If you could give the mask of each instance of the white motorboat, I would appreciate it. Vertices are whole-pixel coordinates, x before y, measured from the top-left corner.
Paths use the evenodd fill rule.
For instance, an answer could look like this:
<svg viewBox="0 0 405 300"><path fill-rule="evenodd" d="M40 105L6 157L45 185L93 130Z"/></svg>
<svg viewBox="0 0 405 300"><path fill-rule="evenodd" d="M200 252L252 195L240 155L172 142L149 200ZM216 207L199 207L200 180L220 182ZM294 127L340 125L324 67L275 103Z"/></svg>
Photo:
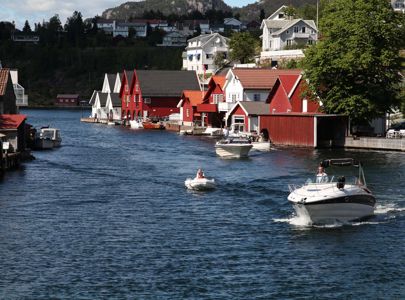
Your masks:
<svg viewBox="0 0 405 300"><path fill-rule="evenodd" d="M215 146L215 149L218 156L225 158L240 158L247 157L252 147L253 147L250 140L245 138L235 137L229 137L229 138L222 140L218 141Z"/></svg>
<svg viewBox="0 0 405 300"><path fill-rule="evenodd" d="M143 128L143 125L141 120L131 120L129 121L130 127L130 128L135 129L139 129Z"/></svg>
<svg viewBox="0 0 405 300"><path fill-rule="evenodd" d="M189 178L185 181L185 185L188 189L195 190L200 190L198 191L204 190L208 190L215 189L216 186L215 181L214 179L202 178L195 178L193 179Z"/></svg>
<svg viewBox="0 0 405 300"><path fill-rule="evenodd" d="M365 218L373 215L376 201L374 196L367 187L361 163L350 158L342 159L330 159L322 161L321 166L325 167L338 166L350 166L357 167L359 171L358 177L352 175L348 181L345 176L336 176L328 177L327 175L320 177L318 176L315 181L307 180L306 184L300 187L293 185L289 185L290 192L288 199L293 205L298 216L309 219L309 222L313 224L322 224L334 222L346 222Z"/></svg>
<svg viewBox="0 0 405 300"><path fill-rule="evenodd" d="M38 149L52 149L52 148L61 146L61 142L62 140L59 129L46 127L47 128L41 128L39 132L36 133L35 140L35 148Z"/></svg>

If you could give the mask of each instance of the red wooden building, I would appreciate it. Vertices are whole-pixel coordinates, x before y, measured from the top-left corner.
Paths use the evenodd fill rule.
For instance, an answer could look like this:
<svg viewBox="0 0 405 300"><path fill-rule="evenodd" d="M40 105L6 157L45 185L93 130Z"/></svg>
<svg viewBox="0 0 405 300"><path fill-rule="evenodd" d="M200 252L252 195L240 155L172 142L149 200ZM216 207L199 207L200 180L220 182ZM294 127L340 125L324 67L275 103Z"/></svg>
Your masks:
<svg viewBox="0 0 405 300"><path fill-rule="evenodd" d="M264 102L242 101L244 102L237 102L231 109L227 115L227 126L232 126L234 131L239 132L254 132L259 133L259 118L260 116L269 114L269 104Z"/></svg>
<svg viewBox="0 0 405 300"><path fill-rule="evenodd" d="M314 113L319 112L319 104L315 99L317 98L305 96L307 88L305 81L300 74L290 74L286 75L279 75L273 87L270 92L266 102L270 103L270 113L282 113L291 112Z"/></svg>
<svg viewBox="0 0 405 300"><path fill-rule="evenodd" d="M184 90L182 94L180 102L178 104L179 109L180 107L180 112L183 125L190 126L194 125L195 123L199 123L201 126L201 113L197 112L197 108L198 104L201 104L204 94L202 91L196 90L198 91L192 90Z"/></svg>
<svg viewBox="0 0 405 300"><path fill-rule="evenodd" d="M204 120L204 124L209 127L214 127L219 128L223 127L223 120L226 112L219 112L218 105L225 102L225 94L223 88L225 81L225 76L215 75L217 76L212 76L208 84L208 89L204 96L203 100L201 104L197 105L197 111L203 115Z"/></svg>
<svg viewBox="0 0 405 300"><path fill-rule="evenodd" d="M197 76L194 71L172 71L150 70L134 70L131 75L124 71L120 95L122 102L122 116L132 120L136 118L162 118L174 113L179 113L179 109L177 106L180 100L183 90L199 90L200 88Z"/></svg>
<svg viewBox="0 0 405 300"><path fill-rule="evenodd" d="M78 106L80 102L79 95L77 94L58 94L55 100L55 106L66 107L74 107Z"/></svg>

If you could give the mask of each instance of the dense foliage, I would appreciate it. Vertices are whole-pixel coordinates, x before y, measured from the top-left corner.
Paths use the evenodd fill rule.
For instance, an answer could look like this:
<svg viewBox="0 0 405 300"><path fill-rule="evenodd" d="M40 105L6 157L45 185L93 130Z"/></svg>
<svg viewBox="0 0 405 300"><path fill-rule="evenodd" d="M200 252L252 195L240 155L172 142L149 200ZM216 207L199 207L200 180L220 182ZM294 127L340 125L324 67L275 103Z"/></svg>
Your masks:
<svg viewBox="0 0 405 300"><path fill-rule="evenodd" d="M306 56L304 61L305 75L309 82L311 87L322 100L324 110L329 113L342 113L350 116L354 123L360 124L400 106L399 87L400 78L399 73L400 67L399 50L404 37L404 29L400 26L401 22L400 16L393 12L389 2L385 0L335 0L329 2L323 12L323 16L320 23L321 38L317 44L306 51Z"/></svg>
<svg viewBox="0 0 405 300"><path fill-rule="evenodd" d="M124 69L181 69L181 54L183 49L175 48L163 48L155 46L155 42L161 41L161 35L152 31L149 37L144 39L124 38L120 37L114 38L95 28L95 20L83 21L80 12L74 12L63 27L57 15L53 16L49 21L36 25L33 34L40 35L40 42L36 44L21 44L11 41L10 36L15 27L10 23L0 21L0 58L4 67L19 68L19 80L28 93L30 105L44 105L51 104L58 93L79 93L82 99L88 99L94 89L101 89L104 73L120 72ZM29 33L29 25L26 21L26 33Z"/></svg>
<svg viewBox="0 0 405 300"><path fill-rule="evenodd" d="M258 45L258 41L248 32L237 32L232 35L229 43L230 51L229 57L233 61L238 61L242 64L252 62L256 53L256 49Z"/></svg>

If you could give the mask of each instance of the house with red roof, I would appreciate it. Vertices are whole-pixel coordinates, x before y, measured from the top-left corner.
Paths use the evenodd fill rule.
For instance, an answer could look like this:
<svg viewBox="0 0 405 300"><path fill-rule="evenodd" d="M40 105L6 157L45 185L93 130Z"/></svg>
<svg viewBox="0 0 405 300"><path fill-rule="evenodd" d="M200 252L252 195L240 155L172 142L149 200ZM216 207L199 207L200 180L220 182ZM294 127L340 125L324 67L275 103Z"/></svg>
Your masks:
<svg viewBox="0 0 405 300"><path fill-rule="evenodd" d="M271 113L286 113L290 112L299 113L319 113L320 107L319 102L315 100L315 96L311 97L306 95L307 87L306 83L301 74L281 74L277 79L272 89L269 94L266 102L270 103L269 108Z"/></svg>
<svg viewBox="0 0 405 300"><path fill-rule="evenodd" d="M132 72L124 71L120 95L122 102L122 113L128 120L152 118L164 118L175 113L179 113L179 109L178 104L184 90L200 90L199 82L196 73L192 71L176 71L154 70L135 70Z"/></svg>
<svg viewBox="0 0 405 300"><path fill-rule="evenodd" d="M301 74L301 70L292 69L290 70L266 69L250 68L237 68L235 69L230 69L227 74L224 86L226 103L229 105L223 107L223 110L228 111L237 101L260 101L265 102L267 99L270 91L273 87L280 74L281 75L293 74L297 75Z"/></svg>
<svg viewBox="0 0 405 300"><path fill-rule="evenodd" d="M218 106L225 104L225 94L223 88L225 81L225 76L214 75L216 76L212 76L208 84L208 89L205 94L201 104L197 104L197 112L202 113L204 122L208 127L213 127L220 128L223 126L223 122L225 114L225 112L219 112Z"/></svg>
<svg viewBox="0 0 405 300"><path fill-rule="evenodd" d="M180 116L182 124L188 126L192 126L196 124L202 125L202 117L201 113L197 112L197 106L202 103L203 95L204 97L204 92L197 90L184 90L182 94L180 102L178 104L180 111Z"/></svg>
<svg viewBox="0 0 405 300"><path fill-rule="evenodd" d="M259 134L260 129L259 125L260 117L261 116L269 114L269 104L265 102L239 101L230 109L226 116L227 120L226 121L227 126L230 127L233 132L247 132Z"/></svg>
<svg viewBox="0 0 405 300"><path fill-rule="evenodd" d="M6 68L0 68L0 114L16 114L17 112L16 98L13 86L12 78L11 76L10 69Z"/></svg>
<svg viewBox="0 0 405 300"><path fill-rule="evenodd" d="M5 135L5 140L9 141L9 148L8 152L23 152L26 148L26 127L25 122L27 117L25 115L17 114L0 114L0 133Z"/></svg>

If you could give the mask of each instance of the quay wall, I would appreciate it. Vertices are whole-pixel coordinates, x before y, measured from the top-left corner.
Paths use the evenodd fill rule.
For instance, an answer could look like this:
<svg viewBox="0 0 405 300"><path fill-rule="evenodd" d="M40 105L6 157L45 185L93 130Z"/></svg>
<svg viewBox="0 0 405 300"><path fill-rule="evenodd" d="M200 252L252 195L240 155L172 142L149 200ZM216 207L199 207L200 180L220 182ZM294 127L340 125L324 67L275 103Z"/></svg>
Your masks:
<svg viewBox="0 0 405 300"><path fill-rule="evenodd" d="M401 151L405 151L405 138L401 139L376 138L374 137L362 137L354 139L353 137L346 137L345 142L345 147L348 148L372 149L375 150L388 150Z"/></svg>

